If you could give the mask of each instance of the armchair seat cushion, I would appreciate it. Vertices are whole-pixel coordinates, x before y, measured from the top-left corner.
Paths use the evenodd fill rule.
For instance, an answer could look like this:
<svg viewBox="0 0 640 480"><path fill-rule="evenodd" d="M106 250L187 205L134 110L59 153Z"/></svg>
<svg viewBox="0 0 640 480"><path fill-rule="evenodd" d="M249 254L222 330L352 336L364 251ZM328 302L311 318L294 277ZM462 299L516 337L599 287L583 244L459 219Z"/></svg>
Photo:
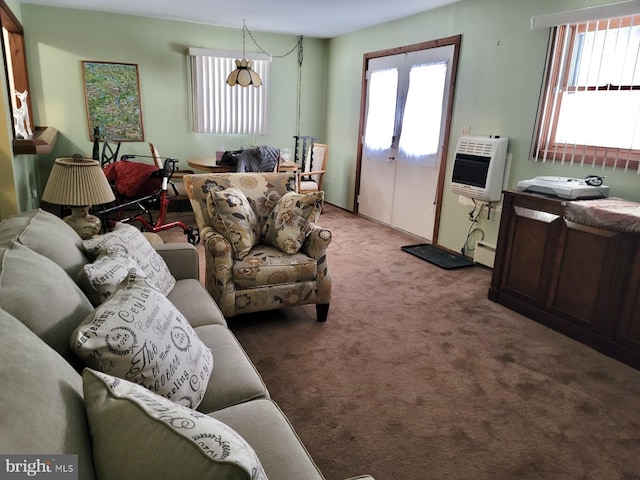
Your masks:
<svg viewBox="0 0 640 480"><path fill-rule="evenodd" d="M310 281L315 281L317 274L317 261L301 252L291 255L286 254L277 248L260 244L253 248L247 256L233 264L233 276L236 288L241 289Z"/></svg>

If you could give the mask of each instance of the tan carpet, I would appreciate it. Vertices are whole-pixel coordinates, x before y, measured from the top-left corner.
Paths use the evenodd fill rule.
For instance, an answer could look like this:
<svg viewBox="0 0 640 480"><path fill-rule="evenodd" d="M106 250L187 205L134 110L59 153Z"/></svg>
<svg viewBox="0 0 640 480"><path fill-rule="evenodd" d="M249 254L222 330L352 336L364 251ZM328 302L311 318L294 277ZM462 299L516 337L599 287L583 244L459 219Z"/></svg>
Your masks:
<svg viewBox="0 0 640 480"><path fill-rule="evenodd" d="M625 479L640 479L640 373L587 347L487 300L491 271L478 266L447 271L401 251L400 246L415 243L413 238L327 205L319 223L333 231L328 264L333 280L333 296L327 324L317 324L313 305L231 319L228 323L260 372L274 400L281 406L327 479L336 480L364 473L372 474L377 480L404 479ZM163 236L185 241L181 231L163 232Z"/></svg>

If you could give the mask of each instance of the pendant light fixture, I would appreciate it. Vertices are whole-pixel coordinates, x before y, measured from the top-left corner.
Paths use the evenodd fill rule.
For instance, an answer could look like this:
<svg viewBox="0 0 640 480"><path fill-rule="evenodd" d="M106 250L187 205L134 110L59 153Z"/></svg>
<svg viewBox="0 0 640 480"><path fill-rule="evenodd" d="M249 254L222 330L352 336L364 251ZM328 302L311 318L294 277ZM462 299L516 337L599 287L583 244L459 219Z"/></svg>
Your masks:
<svg viewBox="0 0 640 480"><path fill-rule="evenodd" d="M227 84L231 86L239 85L243 87L247 87L251 85L258 87L262 85L262 81L259 75L252 69L253 61L245 59L245 36L247 28L244 19L243 21L243 56L242 60L237 59L235 60L236 68L229 75L227 79Z"/></svg>
<svg viewBox="0 0 640 480"><path fill-rule="evenodd" d="M296 50L298 51L298 72L299 76L298 85L298 94L300 95L301 71L303 52L303 36L299 37L296 43L287 53L280 55L274 55L267 52L257 43L251 31L247 27L243 19L243 59L235 59L236 69L231 72L228 77L226 83L231 86L239 85L245 87L251 85L258 87L262 85L262 81L258 73L253 70L253 60L246 60L246 53L245 49L246 43L246 35L247 33L255 45L262 53L270 57L280 58L284 58Z"/></svg>

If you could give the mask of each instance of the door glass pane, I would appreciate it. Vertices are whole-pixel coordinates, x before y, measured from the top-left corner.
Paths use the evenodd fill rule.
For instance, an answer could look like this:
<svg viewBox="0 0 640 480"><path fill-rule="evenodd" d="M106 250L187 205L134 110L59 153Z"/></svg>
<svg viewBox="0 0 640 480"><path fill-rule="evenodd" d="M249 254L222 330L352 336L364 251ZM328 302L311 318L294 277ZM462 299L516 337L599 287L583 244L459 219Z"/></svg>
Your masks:
<svg viewBox="0 0 640 480"><path fill-rule="evenodd" d="M447 66L446 62L413 66L409 75L409 85L402 123L399 147L402 154L400 159L417 163L429 163L429 159L434 160L439 150L443 104Z"/></svg>
<svg viewBox="0 0 640 480"><path fill-rule="evenodd" d="M398 77L398 68L373 71L369 79L368 102L368 109L365 127L365 148L372 151L379 150L386 150L390 148L393 140L397 93Z"/></svg>

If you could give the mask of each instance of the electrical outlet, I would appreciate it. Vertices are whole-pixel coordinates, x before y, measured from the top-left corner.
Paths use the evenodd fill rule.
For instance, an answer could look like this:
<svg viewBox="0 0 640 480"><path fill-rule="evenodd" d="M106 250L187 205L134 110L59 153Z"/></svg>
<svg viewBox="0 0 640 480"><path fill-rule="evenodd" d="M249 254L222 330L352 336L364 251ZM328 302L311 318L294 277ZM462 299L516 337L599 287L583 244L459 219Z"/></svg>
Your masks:
<svg viewBox="0 0 640 480"><path fill-rule="evenodd" d="M461 127L461 135L470 135L471 131L471 126L468 124L463 124Z"/></svg>

